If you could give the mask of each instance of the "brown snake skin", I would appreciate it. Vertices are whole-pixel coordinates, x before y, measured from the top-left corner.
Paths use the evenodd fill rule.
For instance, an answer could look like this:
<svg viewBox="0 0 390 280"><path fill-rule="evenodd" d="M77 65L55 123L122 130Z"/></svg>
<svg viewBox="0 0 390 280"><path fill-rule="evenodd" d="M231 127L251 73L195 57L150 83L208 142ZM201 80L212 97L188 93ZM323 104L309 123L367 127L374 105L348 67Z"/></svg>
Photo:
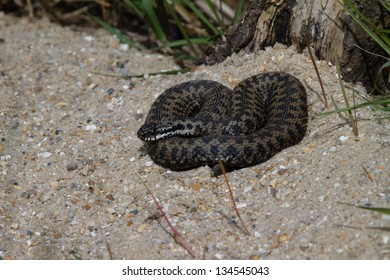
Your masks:
<svg viewBox="0 0 390 280"><path fill-rule="evenodd" d="M220 159L228 171L255 165L264 162L280 151L301 141L305 134L307 123L307 97L305 89L301 82L292 75L282 72L266 72L248 78L241 82L232 90L214 81L198 80L181 83L166 90L154 102L146 118L145 124L140 128L137 134L139 138L145 142L146 150L155 163L173 170L184 170L206 165L211 166L213 177L221 174L218 160Z"/></svg>

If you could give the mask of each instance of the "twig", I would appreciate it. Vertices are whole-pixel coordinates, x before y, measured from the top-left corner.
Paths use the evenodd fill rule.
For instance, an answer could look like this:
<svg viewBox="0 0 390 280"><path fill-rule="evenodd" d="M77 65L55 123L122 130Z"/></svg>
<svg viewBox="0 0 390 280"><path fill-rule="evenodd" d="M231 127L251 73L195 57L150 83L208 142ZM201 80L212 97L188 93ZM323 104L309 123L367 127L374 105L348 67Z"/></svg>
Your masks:
<svg viewBox="0 0 390 280"><path fill-rule="evenodd" d="M242 224L242 228L245 233L245 234L250 235L250 234L249 230L246 227L236 206L233 193L228 179L226 175L226 172L223 164L221 160L219 158L219 165L221 169L222 173L222 174L227 185L230 195L231 200L233 204L233 206L239 219L241 224Z"/></svg>
<svg viewBox="0 0 390 280"><path fill-rule="evenodd" d="M148 187L139 176L137 173L136 175L142 185L146 188L148 192L151 196L168 225L171 229L173 233L173 237L176 243L183 247L192 257L196 257L196 255L194 251L187 245L182 237L179 233L173 226L170 222L168 218L160 205L149 188Z"/></svg>
<svg viewBox="0 0 390 280"><path fill-rule="evenodd" d="M374 181L374 179L370 172L362 165L364 164L361 165L367 176L373 183Z"/></svg>

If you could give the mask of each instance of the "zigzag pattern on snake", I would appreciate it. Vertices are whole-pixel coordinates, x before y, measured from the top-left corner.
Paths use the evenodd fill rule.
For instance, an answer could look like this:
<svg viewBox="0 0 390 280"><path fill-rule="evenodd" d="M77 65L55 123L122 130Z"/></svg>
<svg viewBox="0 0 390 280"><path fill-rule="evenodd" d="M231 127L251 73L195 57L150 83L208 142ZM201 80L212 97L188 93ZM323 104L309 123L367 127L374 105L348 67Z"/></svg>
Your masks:
<svg viewBox="0 0 390 280"><path fill-rule="evenodd" d="M266 161L280 151L301 141L305 134L307 125L307 97L305 89L301 82L292 75L282 72L267 72L247 78L241 82L232 90L217 82L206 80L198 80L181 83L166 90L153 103L144 124L139 130L137 134L140 139L144 141L147 152L155 163L172 170L184 170L206 165L211 167L213 176L220 176L219 158L228 171L255 165Z"/></svg>

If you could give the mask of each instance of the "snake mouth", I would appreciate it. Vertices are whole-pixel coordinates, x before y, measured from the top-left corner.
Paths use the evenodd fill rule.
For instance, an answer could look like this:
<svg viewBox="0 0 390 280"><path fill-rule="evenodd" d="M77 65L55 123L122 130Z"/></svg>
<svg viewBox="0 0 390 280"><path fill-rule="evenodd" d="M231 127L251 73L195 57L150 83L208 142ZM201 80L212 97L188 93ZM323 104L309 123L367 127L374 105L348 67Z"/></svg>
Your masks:
<svg viewBox="0 0 390 280"><path fill-rule="evenodd" d="M175 125L170 123L159 124L153 123L144 124L138 131L137 135L142 141L149 142L153 142L164 139L177 136L187 137L191 135L192 130L180 124Z"/></svg>

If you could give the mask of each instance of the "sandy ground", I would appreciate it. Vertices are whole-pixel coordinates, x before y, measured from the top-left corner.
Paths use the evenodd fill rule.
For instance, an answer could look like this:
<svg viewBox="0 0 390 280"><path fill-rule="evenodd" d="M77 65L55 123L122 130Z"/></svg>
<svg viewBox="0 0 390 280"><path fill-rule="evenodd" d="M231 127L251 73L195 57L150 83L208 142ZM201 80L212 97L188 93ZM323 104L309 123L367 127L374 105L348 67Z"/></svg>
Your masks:
<svg viewBox="0 0 390 280"><path fill-rule="evenodd" d="M127 49L103 30L82 32L54 25L45 20L30 21L0 15L0 132L1 136L0 151L0 259L192 259L163 228L168 229L146 189L136 176L140 176L158 199L169 218L199 259L390 259L390 232L369 227L389 227L390 220L386 216L337 203L339 202L386 207L390 206L390 123L378 113L367 108L358 112L360 138L355 138L345 115L317 117L324 109L317 77L307 54L297 54L293 49L279 45L257 53L234 55L219 65L198 67L195 72L172 76L156 76L128 80L91 73L95 71L118 75L154 72L178 68L173 59L154 53ZM139 150L143 143L135 136L153 100L167 87L192 79L212 79L231 87L249 75L272 70L281 70L294 74L303 82L308 92L310 120L307 135L300 144L283 151L265 163L228 174L238 207L250 234L246 235L236 226L237 220L223 178L210 178L210 168L204 167L184 172L172 172L156 165ZM324 61L317 61L332 108L344 106L334 68ZM366 91L360 86L346 85L349 96L353 91L364 96Z"/></svg>

